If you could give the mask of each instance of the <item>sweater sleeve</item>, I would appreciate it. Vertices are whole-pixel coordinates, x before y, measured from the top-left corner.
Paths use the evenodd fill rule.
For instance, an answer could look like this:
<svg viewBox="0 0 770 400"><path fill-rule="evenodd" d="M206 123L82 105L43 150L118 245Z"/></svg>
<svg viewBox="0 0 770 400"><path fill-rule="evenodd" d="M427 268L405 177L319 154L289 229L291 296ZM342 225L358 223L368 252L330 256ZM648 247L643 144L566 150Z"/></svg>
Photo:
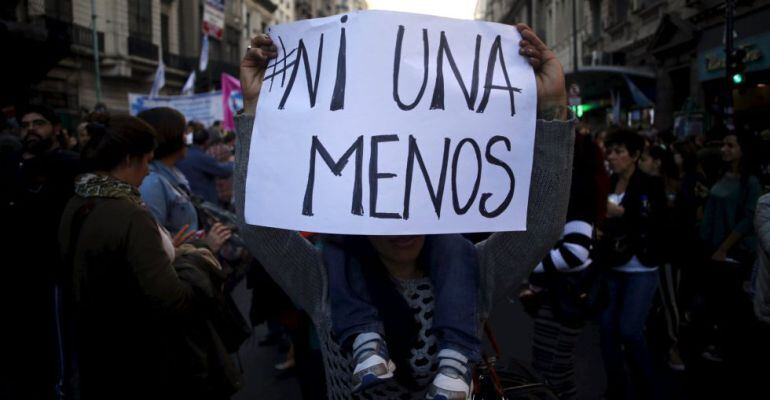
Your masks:
<svg viewBox="0 0 770 400"><path fill-rule="evenodd" d="M235 204L238 216L240 232L250 251L260 262L270 275L296 305L311 315L314 319L318 316L324 301L327 276L323 266L320 254L309 242L293 231L250 225L245 222L244 212L245 200L245 188L249 157L249 153L254 117L245 115L235 117L237 141L235 157L236 161L234 179Z"/></svg>
<svg viewBox="0 0 770 400"><path fill-rule="evenodd" d="M154 309L163 314L184 315L189 313L193 305L193 290L190 285L180 280L172 266L171 261L163 248L162 241L158 227L149 212L143 209L135 210L130 216L126 244L127 260L143 293L149 300Z"/></svg>
<svg viewBox="0 0 770 400"><path fill-rule="evenodd" d="M740 215L740 219L737 221L733 230L738 233L745 235L752 233L753 227L753 222L752 220L754 217L758 199L760 195L760 185L758 179L753 176L749 178L747 191L744 202L741 206L743 210Z"/></svg>
<svg viewBox="0 0 770 400"><path fill-rule="evenodd" d="M574 139L573 131L574 121L549 121L537 120L533 165L528 204L527 227L525 231L495 233L487 240L478 244L481 273L481 304L482 316L486 317L494 304L522 282L546 255L559 238L565 224L570 189Z"/></svg>
<svg viewBox="0 0 770 400"><path fill-rule="evenodd" d="M770 324L770 194L766 194L758 200L754 222L759 240L757 270L757 277L755 283L754 309L757 317L766 323Z"/></svg>

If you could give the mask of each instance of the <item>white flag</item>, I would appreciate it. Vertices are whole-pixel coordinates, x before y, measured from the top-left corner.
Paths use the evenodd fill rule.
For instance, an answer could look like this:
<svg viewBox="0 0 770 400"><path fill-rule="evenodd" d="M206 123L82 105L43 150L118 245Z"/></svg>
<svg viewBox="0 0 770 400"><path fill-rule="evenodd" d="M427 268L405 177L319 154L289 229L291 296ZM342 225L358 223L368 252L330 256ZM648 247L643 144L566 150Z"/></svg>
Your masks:
<svg viewBox="0 0 770 400"><path fill-rule="evenodd" d="M203 37L199 62L199 71L205 71L207 67L208 63L209 51L209 42L208 35L204 34Z"/></svg>
<svg viewBox="0 0 770 400"><path fill-rule="evenodd" d="M190 95L194 94L194 89L196 77L196 71L192 71L189 76L184 85L181 92L182 95Z"/></svg>
<svg viewBox="0 0 770 400"><path fill-rule="evenodd" d="M163 62L161 58L155 74L153 85L150 93L150 97L153 98L158 96L159 92L165 85L165 67Z"/></svg>

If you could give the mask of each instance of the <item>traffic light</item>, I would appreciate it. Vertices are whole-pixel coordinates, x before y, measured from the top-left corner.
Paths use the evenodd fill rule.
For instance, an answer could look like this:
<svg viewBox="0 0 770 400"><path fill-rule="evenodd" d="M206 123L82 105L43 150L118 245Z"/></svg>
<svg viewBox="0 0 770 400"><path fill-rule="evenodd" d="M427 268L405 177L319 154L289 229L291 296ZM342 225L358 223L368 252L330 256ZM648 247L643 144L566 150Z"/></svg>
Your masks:
<svg viewBox="0 0 770 400"><path fill-rule="evenodd" d="M734 50L730 56L730 61L728 65L729 70L728 70L734 84L739 85L744 82L744 77L743 72L745 71L746 67L744 60L746 52L743 48L739 48Z"/></svg>

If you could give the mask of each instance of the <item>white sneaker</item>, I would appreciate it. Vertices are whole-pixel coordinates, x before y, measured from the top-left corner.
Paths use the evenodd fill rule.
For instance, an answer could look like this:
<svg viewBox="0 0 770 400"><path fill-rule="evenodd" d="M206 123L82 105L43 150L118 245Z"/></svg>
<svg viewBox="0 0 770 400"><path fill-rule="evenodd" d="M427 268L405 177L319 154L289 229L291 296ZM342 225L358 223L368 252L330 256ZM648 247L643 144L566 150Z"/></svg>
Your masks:
<svg viewBox="0 0 770 400"><path fill-rule="evenodd" d="M472 392L472 385L471 372L468 366L468 359L457 351L444 349L439 352L439 369L430 386L426 394L425 398L429 400L469 400Z"/></svg>
<svg viewBox="0 0 770 400"><path fill-rule="evenodd" d="M353 392L357 393L384 382L394 376L395 364L390 360L384 340L377 333L366 333L358 335L353 345L354 358L357 362L353 372L352 383L353 381Z"/></svg>

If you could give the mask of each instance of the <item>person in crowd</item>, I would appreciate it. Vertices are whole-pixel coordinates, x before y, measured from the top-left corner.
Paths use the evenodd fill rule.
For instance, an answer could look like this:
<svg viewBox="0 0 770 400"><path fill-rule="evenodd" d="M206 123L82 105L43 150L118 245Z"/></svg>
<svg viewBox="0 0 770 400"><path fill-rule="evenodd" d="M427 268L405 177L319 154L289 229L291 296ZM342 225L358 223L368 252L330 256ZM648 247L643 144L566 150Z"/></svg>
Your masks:
<svg viewBox="0 0 770 400"><path fill-rule="evenodd" d="M663 180L667 203L667 208L673 208L675 201L677 192L680 186L680 174L674 159L674 154L661 145L650 145L643 153L639 162L639 167L641 171L651 176L660 178Z"/></svg>
<svg viewBox="0 0 770 400"><path fill-rule="evenodd" d="M681 191L683 175L680 171L673 152L669 151L664 144L653 144L643 152L639 162L639 169L650 176L661 178L663 182L667 201L665 210L667 227L666 232L667 238L664 242L666 246L667 262L663 264L659 270L659 286L660 302L670 345L668 365L674 370L681 371L685 368L679 349L680 314L678 300L679 296L680 270L674 266L672 254L681 251L682 242L686 238L678 235L682 233L684 227L677 225L680 217L676 215L677 211L687 212L687 210L677 210L677 197ZM658 138L665 141L672 139L669 131L661 133Z"/></svg>
<svg viewBox="0 0 770 400"><path fill-rule="evenodd" d="M59 259L56 232L60 215L72 193L73 181L80 168L78 155L60 147L58 137L60 133L60 120L49 107L31 105L20 113L20 128L21 147L16 146L3 155L2 188L0 192L0 219L3 225L0 241L10 258L3 264L7 267L0 285L0 298L4 304L15 306L6 307L4 330L5 339L0 347L0 369L0 387L8 388L11 398L52 398L56 372L55 367L54 290L58 272Z"/></svg>
<svg viewBox="0 0 770 400"><path fill-rule="evenodd" d="M216 243L225 242L232 234L231 230L220 223L216 223L209 229L208 234L204 236L203 226L200 222L198 214L191 198L191 189L186 177L176 166L179 161L185 158L187 150L184 140L185 118L179 111L165 107L147 109L137 116L152 126L157 135L158 146L155 150L154 160L150 164L150 172L148 177L144 179L140 187L142 197L153 216L158 223L169 231L175 233L185 230L196 234L200 237L205 237L214 253L218 253L219 247Z"/></svg>
<svg viewBox="0 0 770 400"><path fill-rule="evenodd" d="M727 344L736 344L730 337L737 338L735 330L738 316L737 310L742 309L743 285L749 276L756 248L756 238L753 227L753 220L757 202L761 190L753 154L755 147L751 136L731 132L724 137L721 149L723 168L721 176L710 190L700 227L700 237L704 251L705 267L707 317L710 319L708 325L713 327L711 342L703 353L703 357L716 362L723 361Z"/></svg>
<svg viewBox="0 0 770 400"><path fill-rule="evenodd" d="M757 233L759 244L757 254L758 261L757 266L758 270L755 285L754 310L758 319L768 326L770 326L770 193L759 198L757 206L754 224Z"/></svg>
<svg viewBox="0 0 770 400"><path fill-rule="evenodd" d="M535 269L529 279L529 287L520 293L520 299L535 320L533 343L533 366L552 386L560 399L574 399L579 397L575 377L575 350L584 322L596 312L599 293L590 290L591 286L599 284L597 270L591 258L594 228L605 215L609 181L604 165L603 155L590 137L577 131L576 135L570 196L566 223L562 236L547 256Z"/></svg>
<svg viewBox="0 0 770 400"><path fill-rule="evenodd" d="M77 178L74 195L63 211L58 232L61 253L66 265L68 302L75 323L73 348L78 367L80 399L227 399L232 392L221 393L212 374L225 365L213 365L216 352L209 352L210 346L197 341L202 356L185 347L209 334L205 327L200 327L207 311L212 309L221 286L220 266L209 250L182 243L179 237L173 238L162 226L158 225L143 204L138 188L147 174L156 144L154 131L150 125L135 117L113 116L107 125L94 124L88 128L91 139L82 154L89 172Z"/></svg>
<svg viewBox="0 0 770 400"><path fill-rule="evenodd" d="M540 117L553 120L537 122L535 157L531 185L530 201L539 207L530 208L526 232L496 233L475 247L468 246L460 235L368 237L348 237L336 242L328 240L318 250L295 232L248 225L244 220L245 182L254 113L267 61L276 56L276 48L268 36L258 36L252 40L250 49L241 64L241 77L246 115L235 117L238 136L236 186L236 207L241 223L240 229L251 251L295 303L309 314L317 328L326 367L329 398L347 398L356 384L349 368L354 365L353 354L343 351L342 343L332 337L335 307L329 302L334 289L327 280L327 274L357 271L363 275L370 299L382 317L384 335L379 335L388 342L391 357L398 366L394 378L366 392L366 396L373 399L411 398L444 398L449 393L441 387L442 381L457 384L451 398L468 398L470 381L466 381L470 367L465 357L450 359L438 354L438 343L446 338L437 337L433 328L461 327L464 332L488 317L491 306L522 281L555 243L564 226L567 203L567 192L552 189L569 187L573 134L573 122L567 122L566 93L562 68L556 57L526 25L518 25L522 38L520 54L524 54L535 69ZM463 293L456 296L435 296L443 290L433 287L428 273L460 272L469 275L475 265L479 287L475 293ZM379 339L372 337L372 342L361 344L356 358L375 353L386 359ZM464 255L448 262L464 263L465 268L449 267L444 271L441 264L449 248ZM468 300L468 296L478 296L478 312L468 316L469 306L460 304ZM374 374L389 374L390 369L375 368ZM437 282L461 278L461 276L438 278ZM433 307L444 310L441 316L433 313ZM445 300L455 301L454 310L451 304L441 304ZM415 314L409 311L412 306L419 310ZM355 262L361 267L348 268ZM442 375L452 379L437 379ZM447 247L459 243L464 246Z"/></svg>
<svg viewBox="0 0 770 400"><path fill-rule="evenodd" d="M227 132L220 137L214 138L206 151L206 153L214 158L217 162L224 163L230 161L233 157L235 135L231 132ZM224 208L230 210L232 209L232 176L225 178L216 178L216 186L218 197L218 204Z"/></svg>
<svg viewBox="0 0 770 400"><path fill-rule="evenodd" d="M22 150L22 144L18 134L14 133L4 113L0 112L0 158L4 161L10 159L13 154L16 154Z"/></svg>
<svg viewBox="0 0 770 400"><path fill-rule="evenodd" d="M636 132L629 129L618 128L608 133L606 141L607 157L612 171L610 191L607 206L607 216L599 245L599 260L610 269L605 275L609 291L609 304L600 318L601 336L601 345L608 385L607 398L625 398L627 391L632 390L644 398L655 398L656 392L652 361L645 337L645 323L658 286L657 270L663 261L666 198L661 180L650 176L639 169L638 163L644 149L644 139ZM627 382L625 363L626 358L638 382Z"/></svg>
<svg viewBox="0 0 770 400"><path fill-rule="evenodd" d="M198 130L193 133L193 144L190 146L186 157L178 161L176 165L184 174L188 178L192 192L199 196L204 200L214 204L219 204L219 200L216 185L216 178L227 178L232 176L234 166L232 154L226 162L220 162L210 155L206 153L211 137L210 131L205 130Z"/></svg>

